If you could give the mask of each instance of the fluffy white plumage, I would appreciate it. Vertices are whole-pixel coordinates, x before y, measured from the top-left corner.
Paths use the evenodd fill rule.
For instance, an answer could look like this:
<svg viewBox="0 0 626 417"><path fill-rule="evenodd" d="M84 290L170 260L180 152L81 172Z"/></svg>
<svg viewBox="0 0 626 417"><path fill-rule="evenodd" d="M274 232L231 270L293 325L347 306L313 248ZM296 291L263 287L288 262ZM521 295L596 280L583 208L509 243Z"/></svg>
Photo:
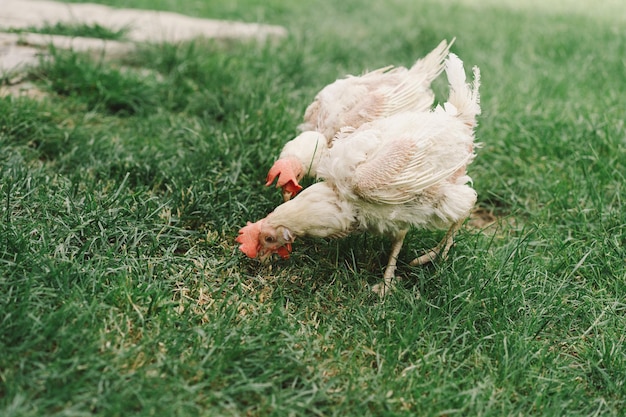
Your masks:
<svg viewBox="0 0 626 417"><path fill-rule="evenodd" d="M300 131L316 131L321 133L330 141L343 127L350 126L356 128L367 122L407 111L426 111L433 105L434 95L431 89L431 83L444 69L444 60L453 42L442 41L436 48L423 58L416 61L410 69L390 66L371 71L359 76L350 76L335 81L322 89L305 111L304 123L299 126Z"/></svg>
<svg viewBox="0 0 626 417"><path fill-rule="evenodd" d="M465 166L473 159L471 130L457 118L444 113L404 113L369 123L349 134L340 135L318 169L318 174L336 189L341 198L353 203L357 208L360 223L381 233L393 233L407 225L434 228L440 228L466 216L474 203L475 193L466 183L470 180L465 174Z"/></svg>
<svg viewBox="0 0 626 417"><path fill-rule="evenodd" d="M324 152L331 146L336 134L346 127L359 128L362 124L393 115L410 111L417 112L428 111L433 104L434 94L431 89L431 83L444 69L444 60L452 43L442 42L424 58L418 60L410 69L391 66L368 72L360 76L351 76L335 81L322 89L305 111L304 122L298 127L303 133L289 142L284 146L278 159L268 173L267 185L271 185L278 176L277 186L282 188L286 201L301 189L298 183L305 175L315 177L317 173L317 165Z"/></svg>
<svg viewBox="0 0 626 417"><path fill-rule="evenodd" d="M451 87L448 102L428 112L405 112L364 124L356 129L343 129L317 163L317 173L323 181L310 186L295 198L279 206L264 219L242 228L237 241L241 244L240 249L249 256L265 258L276 252L285 257L291 249L291 245L297 236L341 237L358 230L393 235L393 244L383 283L373 288L382 296L391 287L395 272L396 260L410 226L433 229L450 228L439 245L415 260L411 264L424 264L438 256L445 257L452 244L455 233L469 214L476 200L476 194L469 184L471 180L466 173L466 166L474 159L474 129L476 117L480 112L478 89L479 85L479 71L475 66L473 85L466 84L463 63L456 55L451 54L446 61L446 73Z"/></svg>

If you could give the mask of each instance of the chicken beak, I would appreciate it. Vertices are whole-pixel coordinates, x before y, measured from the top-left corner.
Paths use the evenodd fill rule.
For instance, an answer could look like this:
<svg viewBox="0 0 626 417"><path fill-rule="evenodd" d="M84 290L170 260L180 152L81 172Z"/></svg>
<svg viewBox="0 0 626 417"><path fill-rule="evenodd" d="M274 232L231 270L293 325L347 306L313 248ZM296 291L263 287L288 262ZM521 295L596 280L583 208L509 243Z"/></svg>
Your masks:
<svg viewBox="0 0 626 417"><path fill-rule="evenodd" d="M267 264L269 259L271 256L273 252L269 251L265 251L261 250L258 257L262 264Z"/></svg>
<svg viewBox="0 0 626 417"><path fill-rule="evenodd" d="M288 201L295 196L298 192L302 190L302 186L300 186L297 182L289 181L282 187L282 191L284 202Z"/></svg>

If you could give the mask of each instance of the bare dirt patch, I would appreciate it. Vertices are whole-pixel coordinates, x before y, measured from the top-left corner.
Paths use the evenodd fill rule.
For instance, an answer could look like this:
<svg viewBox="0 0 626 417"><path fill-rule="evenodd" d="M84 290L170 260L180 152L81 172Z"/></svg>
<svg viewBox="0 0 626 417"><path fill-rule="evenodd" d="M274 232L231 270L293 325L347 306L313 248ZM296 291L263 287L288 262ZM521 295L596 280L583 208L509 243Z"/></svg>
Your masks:
<svg viewBox="0 0 626 417"><path fill-rule="evenodd" d="M478 206L474 209L470 215L469 220L465 226L468 229L478 231L490 235L495 234L504 227L508 226L512 227L515 226L515 219L509 216L495 213L493 210Z"/></svg>

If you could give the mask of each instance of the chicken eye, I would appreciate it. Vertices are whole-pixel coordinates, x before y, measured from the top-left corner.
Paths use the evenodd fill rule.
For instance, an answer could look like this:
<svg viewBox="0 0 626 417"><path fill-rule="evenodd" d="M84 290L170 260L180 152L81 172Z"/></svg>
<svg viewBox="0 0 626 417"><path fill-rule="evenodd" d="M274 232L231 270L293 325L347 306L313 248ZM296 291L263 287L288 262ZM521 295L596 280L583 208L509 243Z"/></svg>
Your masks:
<svg viewBox="0 0 626 417"><path fill-rule="evenodd" d="M272 236L266 236L265 238L265 242L268 243L275 243L276 241L276 239Z"/></svg>

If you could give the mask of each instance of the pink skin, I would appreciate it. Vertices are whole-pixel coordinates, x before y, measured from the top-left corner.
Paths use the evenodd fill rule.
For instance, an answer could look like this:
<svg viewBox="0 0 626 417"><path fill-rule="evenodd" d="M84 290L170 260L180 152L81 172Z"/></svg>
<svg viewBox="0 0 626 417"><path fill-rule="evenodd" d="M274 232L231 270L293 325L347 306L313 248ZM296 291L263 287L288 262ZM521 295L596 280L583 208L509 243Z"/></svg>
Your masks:
<svg viewBox="0 0 626 417"><path fill-rule="evenodd" d="M277 184L277 188L282 188L283 197L286 202L296 195L302 188L297 181L302 178L303 174L302 164L296 158L282 158L277 160L269 171L267 177L266 186L270 186L278 176Z"/></svg>

